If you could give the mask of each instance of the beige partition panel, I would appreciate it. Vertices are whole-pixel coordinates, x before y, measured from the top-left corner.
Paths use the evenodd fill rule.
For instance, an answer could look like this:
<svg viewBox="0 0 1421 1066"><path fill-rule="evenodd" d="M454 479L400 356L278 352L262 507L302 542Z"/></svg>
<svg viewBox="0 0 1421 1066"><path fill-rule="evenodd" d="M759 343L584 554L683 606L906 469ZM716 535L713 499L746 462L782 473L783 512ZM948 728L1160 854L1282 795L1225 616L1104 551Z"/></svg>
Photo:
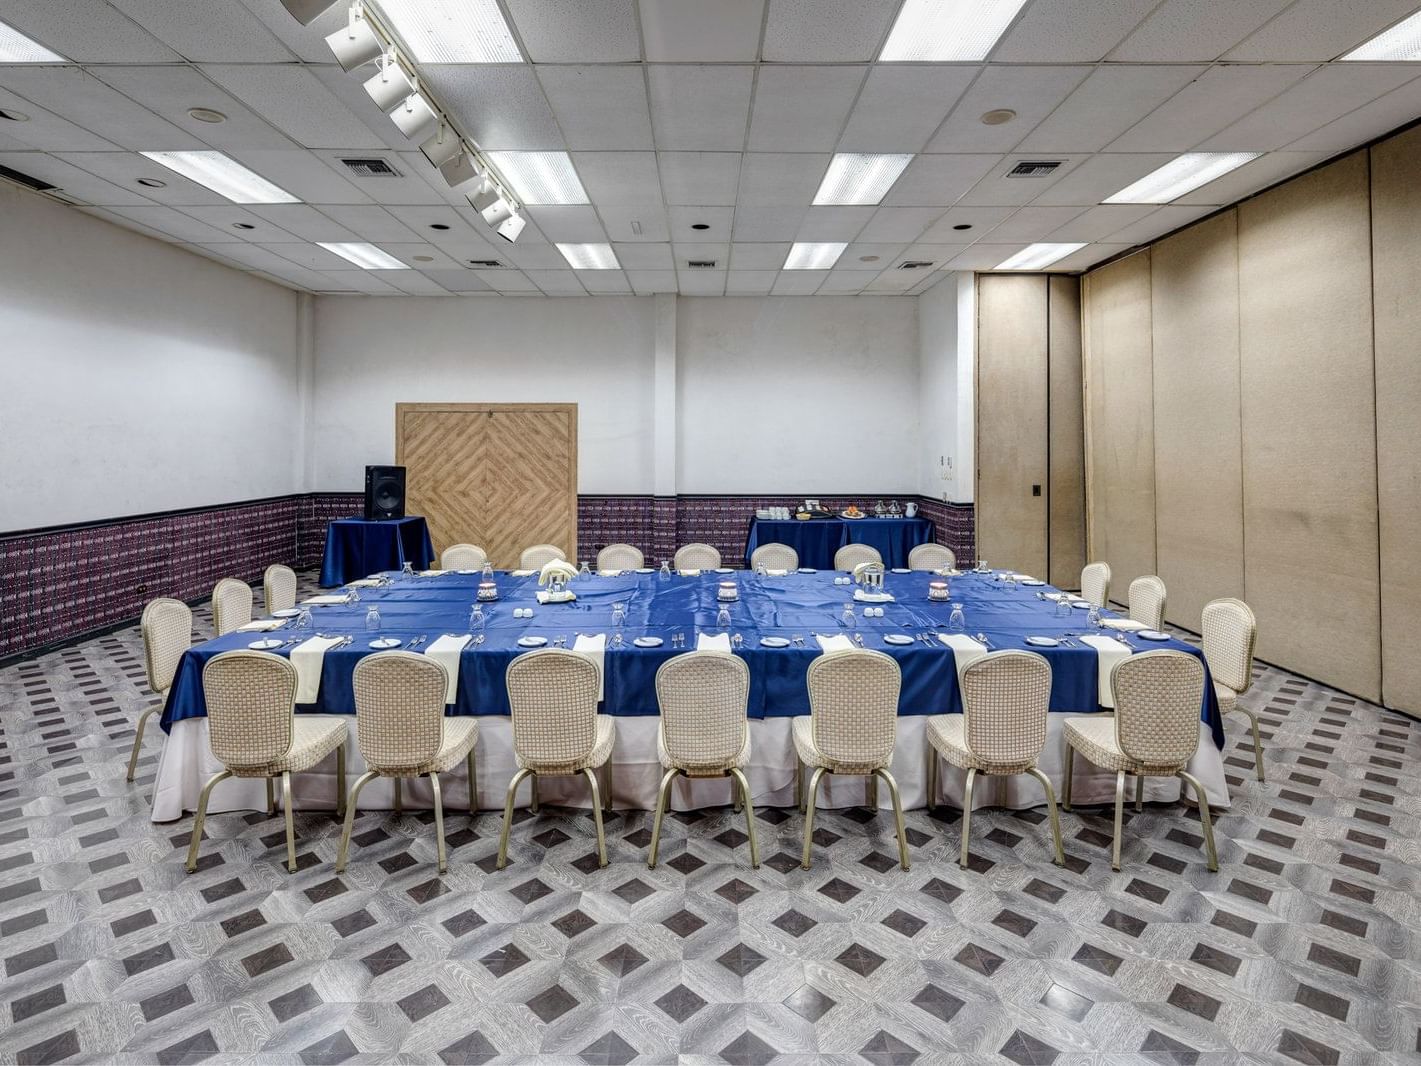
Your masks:
<svg viewBox="0 0 1421 1066"><path fill-rule="evenodd" d="M1421 178L1421 128L1415 128L1372 149L1373 290L1375 295L1375 356L1380 543L1382 689L1387 705L1421 716L1421 653L1417 647L1417 634L1421 632Z"/></svg>
<svg viewBox="0 0 1421 1066"><path fill-rule="evenodd" d="M1368 157L1361 151L1239 206L1240 335L1246 598L1260 619L1259 656L1373 700L1381 696L1376 459Z"/></svg>
<svg viewBox="0 0 1421 1066"><path fill-rule="evenodd" d="M1047 290L1045 277L1021 275L978 275L977 442L977 484L976 491L977 555L995 566L1010 566L1039 576L1047 571L1047 416ZM1033 496L1033 485L1041 487L1039 496Z"/></svg>
<svg viewBox="0 0 1421 1066"><path fill-rule="evenodd" d="M1084 427L1083 423L1080 294L1080 278L1053 274L1048 281L1049 306L1048 353L1049 450L1049 581L1059 587L1077 589L1085 557Z"/></svg>
<svg viewBox="0 0 1421 1066"><path fill-rule="evenodd" d="M1112 566L1112 599L1123 602L1130 580L1156 570L1150 255L1147 250L1103 267L1086 278L1085 354L1087 490L1089 507L1087 555Z"/></svg>
<svg viewBox="0 0 1421 1066"><path fill-rule="evenodd" d="M1244 596L1241 411L1239 385L1239 293L1237 215L1230 210L1155 245L1152 250L1152 291L1155 475L1158 570L1168 589L1167 618L1198 633L1203 604L1218 596Z"/></svg>

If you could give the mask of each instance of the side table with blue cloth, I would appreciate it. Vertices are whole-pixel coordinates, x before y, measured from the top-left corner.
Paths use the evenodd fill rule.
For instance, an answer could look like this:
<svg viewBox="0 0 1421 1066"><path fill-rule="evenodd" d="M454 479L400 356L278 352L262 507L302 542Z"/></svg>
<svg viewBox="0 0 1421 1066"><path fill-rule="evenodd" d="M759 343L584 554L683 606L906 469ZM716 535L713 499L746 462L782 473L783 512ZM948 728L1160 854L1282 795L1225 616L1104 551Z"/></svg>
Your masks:
<svg viewBox="0 0 1421 1066"><path fill-rule="evenodd" d="M328 525L320 579L321 587L342 585L377 572L400 570L407 561L418 570L429 568L435 556L425 519L418 515L399 519L369 521L356 517L332 520Z"/></svg>
<svg viewBox="0 0 1421 1066"><path fill-rule="evenodd" d="M795 549L801 565L818 569L832 569L836 551L847 544L862 543L878 549L886 567L906 568L909 553L916 545L934 542L935 523L923 518L888 518L866 517L862 519L767 520L756 518L751 521L747 535L745 559L748 566L753 551L765 543L783 543Z"/></svg>

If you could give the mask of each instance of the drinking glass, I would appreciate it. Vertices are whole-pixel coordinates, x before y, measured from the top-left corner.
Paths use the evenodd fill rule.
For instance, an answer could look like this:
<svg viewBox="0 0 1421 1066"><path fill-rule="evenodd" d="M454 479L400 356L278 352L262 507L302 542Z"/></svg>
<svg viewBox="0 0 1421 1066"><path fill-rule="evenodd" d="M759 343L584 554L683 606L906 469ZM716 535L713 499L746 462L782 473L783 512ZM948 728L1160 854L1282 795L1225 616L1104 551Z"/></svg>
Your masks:
<svg viewBox="0 0 1421 1066"><path fill-rule="evenodd" d="M732 634L731 642L732 646L737 649L742 648L744 641L743 636L739 633Z"/></svg>
<svg viewBox="0 0 1421 1066"><path fill-rule="evenodd" d="M355 605L360 603L360 599L359 590L356 588L350 588L347 593L347 603L351 605Z"/></svg>
<svg viewBox="0 0 1421 1066"><path fill-rule="evenodd" d="M1102 618L1100 608L1093 604L1087 612L1087 624L1093 628L1102 628Z"/></svg>
<svg viewBox="0 0 1421 1066"><path fill-rule="evenodd" d="M845 602L840 619L841 625L849 629L855 629L857 625L857 620L853 603L851 602Z"/></svg>
<svg viewBox="0 0 1421 1066"><path fill-rule="evenodd" d="M660 578L669 578L671 574L670 564L669 560L663 560L660 567Z"/></svg>
<svg viewBox="0 0 1421 1066"><path fill-rule="evenodd" d="M964 632L966 628L965 617L963 606L959 601L952 604L952 606L947 627L953 632Z"/></svg>
<svg viewBox="0 0 1421 1066"><path fill-rule="evenodd" d="M621 603L614 603L612 607L611 623L619 631L626 621L626 612L625 605Z"/></svg>
<svg viewBox="0 0 1421 1066"><path fill-rule="evenodd" d="M469 621L469 630L473 635L478 636L484 632L486 623L486 619L481 605L476 603L472 606Z"/></svg>
<svg viewBox="0 0 1421 1066"><path fill-rule="evenodd" d="M381 626L381 617L377 606L371 605L367 611L365 618L365 628L368 633L379 633Z"/></svg>
<svg viewBox="0 0 1421 1066"><path fill-rule="evenodd" d="M486 559L481 569L481 580L491 580L494 575L494 571L491 562Z"/></svg>
<svg viewBox="0 0 1421 1066"><path fill-rule="evenodd" d="M728 631L731 625L731 616L728 605L722 604L719 608L716 620L716 629Z"/></svg>
<svg viewBox="0 0 1421 1066"><path fill-rule="evenodd" d="M310 608L301 608L294 624L295 630L309 630L312 626L312 618Z"/></svg>
<svg viewBox="0 0 1421 1066"><path fill-rule="evenodd" d="M1057 618L1068 618L1072 609L1069 603L1066 599L1062 598L1055 601L1055 609L1054 613Z"/></svg>
<svg viewBox="0 0 1421 1066"><path fill-rule="evenodd" d="M403 565L402 570L402 575L406 578L413 578L414 574L412 563L410 561L406 561Z"/></svg>
<svg viewBox="0 0 1421 1066"><path fill-rule="evenodd" d="M976 570L980 573L985 573L989 572L989 565L985 559L979 559L977 563Z"/></svg>

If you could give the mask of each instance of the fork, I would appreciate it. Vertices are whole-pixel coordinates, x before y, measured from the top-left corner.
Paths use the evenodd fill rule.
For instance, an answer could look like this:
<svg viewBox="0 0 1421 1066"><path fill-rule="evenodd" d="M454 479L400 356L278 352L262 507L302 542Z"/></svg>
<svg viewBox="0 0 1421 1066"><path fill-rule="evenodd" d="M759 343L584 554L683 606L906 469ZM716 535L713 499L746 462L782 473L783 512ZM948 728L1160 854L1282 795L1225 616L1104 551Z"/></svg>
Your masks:
<svg viewBox="0 0 1421 1066"><path fill-rule="evenodd" d="M861 633L855 632L853 635L854 642L860 647L864 647L864 641Z"/></svg>

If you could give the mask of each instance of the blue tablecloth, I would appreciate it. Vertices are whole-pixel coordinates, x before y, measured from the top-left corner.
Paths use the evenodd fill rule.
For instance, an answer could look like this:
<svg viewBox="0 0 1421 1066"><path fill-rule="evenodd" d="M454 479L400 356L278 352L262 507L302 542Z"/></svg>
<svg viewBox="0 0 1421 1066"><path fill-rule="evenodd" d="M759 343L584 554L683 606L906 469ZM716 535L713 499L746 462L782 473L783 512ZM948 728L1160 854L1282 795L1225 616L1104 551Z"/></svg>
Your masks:
<svg viewBox="0 0 1421 1066"><path fill-rule="evenodd" d="M806 671L820 651L814 635L841 633L840 613L852 590L834 585L831 573L761 578L747 571L694 577L627 574L616 577L590 576L574 580L575 604L536 606L536 578L498 575L501 600L485 608L487 640L479 647L466 646L461 656L456 700L448 712L455 715L508 714L505 673L522 636L566 637L569 648L579 633L611 633L612 604L626 604L625 646L605 652L604 711L618 715L657 715L654 676L660 665L676 653L669 643L673 633L685 633L688 649L695 648L697 631L716 632L716 582L732 578L740 588L740 601L731 606L732 630L745 638L739 654L751 669L749 716L755 718L807 715ZM386 588L362 590L358 605L313 608L315 633L354 635L353 644L325 653L318 701L297 708L301 712L353 713L352 669L370 651L364 616L371 605L379 606L383 635L407 640L427 634L430 644L443 633L467 633L477 577L450 573L438 577L399 579ZM946 630L950 606L926 600L929 574L886 575L886 587L898 600L884 605L884 618L857 619L866 646L893 655L903 672L899 714L908 715L961 712L954 656L942 643L891 645L883 636ZM1084 610L1062 619L1029 588L1007 586L985 575L969 574L951 579L952 599L963 604L969 632L985 632L996 649L1025 649L1028 635L1060 636L1084 631ZM1098 711L1098 654L1087 646L1039 649L1053 668L1052 711ZM201 669L219 652L242 648L265 634L234 633L197 645L182 656L161 724L206 715ZM1224 734L1212 684L1206 681L1201 714L1221 748ZM768 648L759 645L761 636L803 637L806 647ZM1178 641L1156 643L1136 641L1142 648L1172 648L1201 656L1199 649ZM631 639L644 635L663 637L661 648L634 648ZM534 606L533 619L514 619L514 607Z"/></svg>
<svg viewBox="0 0 1421 1066"><path fill-rule="evenodd" d="M752 519L747 534L745 557L747 565L755 548L766 543L783 543L797 550L801 566L831 570L837 550L848 543L864 543L877 549L888 567L906 567L908 555L912 548L920 544L933 542L935 535L934 523L924 518L867 518L852 520L836 518L785 521Z"/></svg>
<svg viewBox="0 0 1421 1066"><path fill-rule="evenodd" d="M321 587L333 587L383 571L398 570L408 561L417 569L429 569L435 556L425 519L417 515L401 519L369 521L356 517L332 520L328 525L320 579Z"/></svg>

